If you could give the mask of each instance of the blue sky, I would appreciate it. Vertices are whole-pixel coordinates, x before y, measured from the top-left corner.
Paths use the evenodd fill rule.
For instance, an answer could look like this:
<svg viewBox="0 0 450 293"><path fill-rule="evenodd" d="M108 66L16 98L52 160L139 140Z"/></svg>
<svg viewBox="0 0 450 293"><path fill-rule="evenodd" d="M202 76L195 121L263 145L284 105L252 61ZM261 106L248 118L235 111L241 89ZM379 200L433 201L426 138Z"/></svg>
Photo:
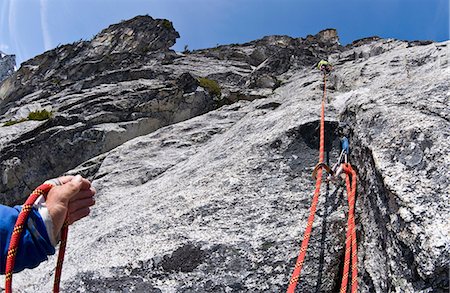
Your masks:
<svg viewBox="0 0 450 293"><path fill-rule="evenodd" d="M173 49L181 51L186 44L191 49L212 47L218 44L240 43L275 34L302 37L330 27L337 29L342 45L359 38L375 35L387 38L395 38L409 40L430 40L443 41L449 39L449 0L255 0L0 0L0 50L10 54L16 54L18 63L22 62L58 45L69 43L82 39L87 40L109 25L138 15L147 14L156 18L166 18L173 21L175 27L181 35Z"/></svg>

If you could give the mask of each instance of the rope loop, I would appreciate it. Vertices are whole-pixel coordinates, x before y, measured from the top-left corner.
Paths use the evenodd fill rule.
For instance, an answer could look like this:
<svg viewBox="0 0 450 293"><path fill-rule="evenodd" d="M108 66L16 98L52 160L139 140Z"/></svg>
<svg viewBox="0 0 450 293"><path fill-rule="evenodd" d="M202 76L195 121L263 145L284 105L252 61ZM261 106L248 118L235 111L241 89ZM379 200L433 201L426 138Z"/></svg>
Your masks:
<svg viewBox="0 0 450 293"><path fill-rule="evenodd" d="M47 197L47 194L54 185L50 183L44 183L34 190L30 195L22 207L22 209L17 218L11 238L6 261L5 276L5 293L12 293L12 282L16 257L17 256L20 240L22 236L34 203L41 196ZM68 233L68 221L66 220L61 231L61 240L56 269L53 290L55 293L59 293L59 287L67 239Z"/></svg>

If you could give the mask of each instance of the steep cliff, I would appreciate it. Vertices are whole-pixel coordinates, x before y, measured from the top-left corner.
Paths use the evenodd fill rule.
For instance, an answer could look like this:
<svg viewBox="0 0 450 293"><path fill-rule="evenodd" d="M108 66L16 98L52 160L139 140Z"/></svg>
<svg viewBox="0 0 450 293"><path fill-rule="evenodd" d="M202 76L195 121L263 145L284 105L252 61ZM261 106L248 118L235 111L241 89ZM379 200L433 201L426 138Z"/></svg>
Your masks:
<svg viewBox="0 0 450 293"><path fill-rule="evenodd" d="M7 78L12 75L15 69L16 62L15 60L15 56L13 55L8 55L0 51L0 83Z"/></svg>
<svg viewBox="0 0 450 293"><path fill-rule="evenodd" d="M19 200L35 186L47 178L56 176L95 156L102 154L135 137L149 133L161 127L188 119L219 107L242 99L252 100L269 96L281 81L275 78L289 69L304 66L313 66L317 59L325 57L328 51L337 51L342 48L332 39L311 36L307 39L295 39L288 37L269 37L240 46L224 46L183 55L169 49L179 35L168 20L155 20L147 16L140 16L105 29L90 41L79 42L54 49L23 63L21 68L0 86L0 121L8 123L24 120L30 112L44 109L53 113L53 118L45 122L29 121L0 129L0 169L3 174L0 184L1 202L10 204Z"/></svg>
<svg viewBox="0 0 450 293"><path fill-rule="evenodd" d="M28 121L0 128L1 139L2 203L10 203L23 199L24 193L44 179L67 171L89 175L98 191L97 202L91 216L71 227L62 285L66 292L281 292L286 289L294 264L308 214L314 185L311 172L318 159L318 131L322 78L313 65L322 58L328 58L335 66L328 83L329 98L326 110L327 155L332 163L338 158L340 133L349 136L352 150L350 158L358 173L358 192L356 206L360 292L447 292L450 251L449 235L450 97L449 43L419 43L373 37L357 41L345 47L339 45L336 31L331 29L300 39L274 35L247 44L222 46L182 54L169 50L178 35L167 20L138 17L106 29L90 41L61 47L30 60L0 87L4 100L0 102L1 120L8 121L25 117L29 111L45 108L54 114L47 122ZM299 284L299 292L337 292L342 272L347 208L346 195L342 187L330 185L328 194L324 184L305 265ZM49 291L54 258L37 269L15 275L15 286L25 292Z"/></svg>

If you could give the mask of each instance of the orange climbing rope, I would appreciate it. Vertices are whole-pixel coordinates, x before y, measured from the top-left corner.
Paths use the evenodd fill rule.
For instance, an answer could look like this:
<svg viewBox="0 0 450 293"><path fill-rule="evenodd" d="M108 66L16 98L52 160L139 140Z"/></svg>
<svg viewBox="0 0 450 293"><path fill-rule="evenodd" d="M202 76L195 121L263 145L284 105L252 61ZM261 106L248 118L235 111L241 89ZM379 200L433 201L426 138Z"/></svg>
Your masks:
<svg viewBox="0 0 450 293"><path fill-rule="evenodd" d="M317 173L316 185L314 194L311 206L306 228L300 250L294 269L289 285L287 292L291 293L295 292L295 288L297 284L306 254L307 249L312 229L312 227L319 197L321 183L322 181L322 168L318 168ZM321 112L320 129L319 165L323 165L324 157L324 114L326 94L326 75L324 72L324 83Z"/></svg>
<svg viewBox="0 0 450 293"><path fill-rule="evenodd" d="M351 291L352 293L357 292L357 251L356 228L354 214L354 210L356 191L357 180L356 179L356 173L350 164L346 163L343 166L343 170L346 175L346 186L348 198L348 202L349 208L347 226L346 244L344 264L343 274L342 279L340 293L346 293L347 291L348 275L350 263L350 254L351 256L352 270Z"/></svg>
<svg viewBox="0 0 450 293"><path fill-rule="evenodd" d="M12 293L12 281L15 261L18 250L19 243L26 225L34 203L42 194L45 198L53 185L51 184L43 184L34 190L24 204L16 222L11 238L7 255L5 274L5 293ZM62 266L64 258L66 244L68 232L68 223L66 219L61 232L61 240L56 269L53 291L55 292L59 292L59 285L61 276Z"/></svg>
<svg viewBox="0 0 450 293"><path fill-rule="evenodd" d="M323 168L328 173L333 175L328 166L324 162L324 119L326 95L326 79L327 73L324 69L324 75L323 79L324 83L321 109L320 130L319 162L314 169L313 176L316 180L316 184L306 228L303 237L298 257L288 286L287 293L294 293L298 282L303 265L311 233L318 202L322 180ZM340 293L347 293L348 274L350 263L350 255L351 253L352 270L351 293L357 293L357 252L356 229L354 214L354 208L356 192L356 173L348 162L342 165L343 171L346 175L346 181L348 198L349 210L347 225L346 245L344 267Z"/></svg>

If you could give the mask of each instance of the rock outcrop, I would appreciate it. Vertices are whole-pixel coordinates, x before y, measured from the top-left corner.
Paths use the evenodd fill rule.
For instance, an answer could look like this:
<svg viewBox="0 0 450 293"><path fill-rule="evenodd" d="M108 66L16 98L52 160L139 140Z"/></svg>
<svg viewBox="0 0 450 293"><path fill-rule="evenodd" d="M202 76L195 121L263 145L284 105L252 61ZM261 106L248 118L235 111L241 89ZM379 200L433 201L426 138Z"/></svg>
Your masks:
<svg viewBox="0 0 450 293"><path fill-rule="evenodd" d="M15 69L16 63L15 59L15 55L8 55L0 51L0 83L7 78L12 75Z"/></svg>
<svg viewBox="0 0 450 293"><path fill-rule="evenodd" d="M448 215L449 211L450 93L449 42L424 44L371 37L344 47L339 45L335 29L301 39L275 35L242 45L229 45L182 54L169 50L177 35L168 21L139 17L106 29L92 40L55 49L28 62L0 88L6 97L0 104L3 121L20 118L29 109L48 107L55 116L46 122L29 121L1 128L2 192L10 192L1 201L8 203L21 199L27 188L46 178L68 171L89 176L98 190L97 203L90 216L71 227L62 283L63 290L69 292L281 292L285 290L294 265L307 217L314 185L310 174L318 158L318 122L323 77L313 66L322 57L336 64L328 83L329 98L326 111L327 156L332 163L339 156L339 134L350 137L352 152L350 158L358 173L358 192L356 206L360 292L448 292L450 251ZM328 194L324 185L305 263L299 285L298 292L338 292L342 273L347 205L343 187L330 185ZM54 257L52 261L16 275L14 286L25 292L50 291ZM201 79L216 80L220 87L220 98ZM156 39L153 49L142 51L141 38ZM53 85L49 79L68 74L59 85ZM114 60L101 67L108 53Z"/></svg>
<svg viewBox="0 0 450 293"><path fill-rule="evenodd" d="M0 184L1 202L11 204L19 201L35 186L47 178L56 176L73 168L91 158L104 153L135 137L149 133L161 127L182 121L203 114L220 106L242 100L253 100L269 96L281 82L276 77L291 68L314 65L318 58L324 58L328 52L341 50L341 46L331 40L320 41L325 31L305 39L295 39L284 36L274 36L239 46L224 46L183 55L169 49L179 36L169 20L155 20L148 16L139 16L105 29L91 40L58 47L24 63L18 71L0 87L0 122L22 121L30 112L43 109L54 113L51 120L39 123L28 121L0 130L0 169L3 174ZM208 82L202 84L200 77L217 83L215 91Z"/></svg>

